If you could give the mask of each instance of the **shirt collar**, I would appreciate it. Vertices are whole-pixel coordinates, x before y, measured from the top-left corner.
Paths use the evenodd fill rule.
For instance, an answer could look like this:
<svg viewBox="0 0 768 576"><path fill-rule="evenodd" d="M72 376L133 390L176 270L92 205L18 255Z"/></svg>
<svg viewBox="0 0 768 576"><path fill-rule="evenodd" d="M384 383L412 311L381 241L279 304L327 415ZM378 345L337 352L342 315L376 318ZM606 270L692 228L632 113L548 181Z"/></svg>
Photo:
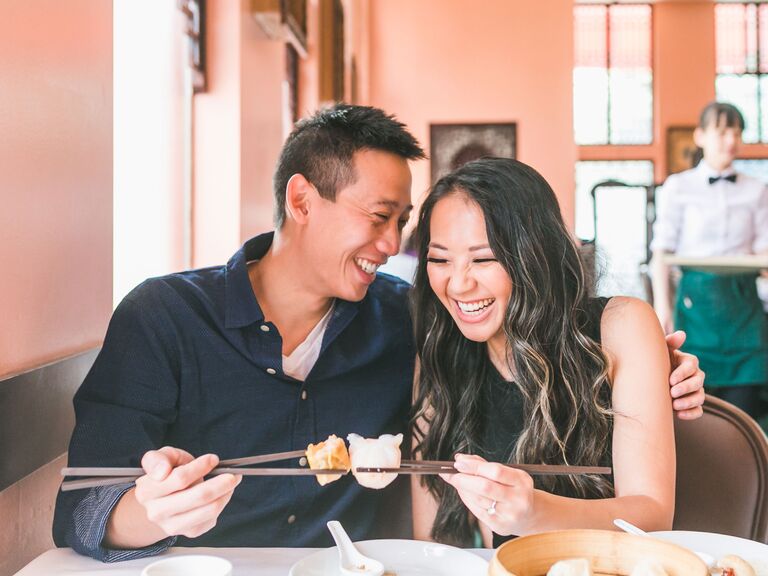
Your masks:
<svg viewBox="0 0 768 576"><path fill-rule="evenodd" d="M702 159L697 166L697 169L701 174L703 178L716 177L723 177L731 175L736 173L735 169L731 165L722 172L717 171L709 165L706 161Z"/></svg>
<svg viewBox="0 0 768 576"><path fill-rule="evenodd" d="M274 232L269 232L250 239L231 257L226 266L225 277L225 295L226 309L225 324L227 328L238 328L246 326L264 319L264 315L253 292L248 274L247 263L251 261L260 259L268 252L273 240Z"/></svg>

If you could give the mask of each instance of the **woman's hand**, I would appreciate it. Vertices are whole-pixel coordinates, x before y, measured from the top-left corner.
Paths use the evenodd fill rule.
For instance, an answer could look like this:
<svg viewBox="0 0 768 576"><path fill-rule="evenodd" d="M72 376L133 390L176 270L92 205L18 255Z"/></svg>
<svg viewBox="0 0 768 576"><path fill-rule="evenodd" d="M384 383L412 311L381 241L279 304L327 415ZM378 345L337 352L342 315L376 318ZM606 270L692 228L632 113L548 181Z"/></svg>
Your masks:
<svg viewBox="0 0 768 576"><path fill-rule="evenodd" d="M534 488L531 476L520 470L511 468L498 463L491 463L478 456L457 454L455 467L460 473L440 476L456 489L461 499L475 517L497 534L502 535L520 534L526 531L526 525L530 523L534 514Z"/></svg>

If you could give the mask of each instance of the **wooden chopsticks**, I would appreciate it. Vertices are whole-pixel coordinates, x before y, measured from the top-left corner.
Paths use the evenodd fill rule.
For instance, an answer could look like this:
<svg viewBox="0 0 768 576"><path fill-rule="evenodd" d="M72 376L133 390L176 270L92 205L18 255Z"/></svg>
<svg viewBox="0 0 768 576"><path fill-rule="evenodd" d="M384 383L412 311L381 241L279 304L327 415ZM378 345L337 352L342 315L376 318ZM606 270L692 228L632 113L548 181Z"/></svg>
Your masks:
<svg viewBox="0 0 768 576"><path fill-rule="evenodd" d="M66 468L62 470L63 475L87 475L91 477L76 480L64 481L61 485L61 490L65 491L126 483L131 482L144 475L145 471L141 468ZM214 476L224 474L232 474L244 476L295 476L332 475L346 475L349 470L339 469L280 468L250 468L216 467L207 476Z"/></svg>
<svg viewBox="0 0 768 576"><path fill-rule="evenodd" d="M410 475L439 474L451 474L458 473L454 466L454 461L402 460L400 468L385 468L381 467L357 468L355 472L374 473L394 473ZM582 475L586 474L607 475L612 474L612 468L608 467L534 464L505 464L509 467L522 470L532 475Z"/></svg>
<svg viewBox="0 0 768 576"><path fill-rule="evenodd" d="M299 458L305 456L306 450L295 450L286 452L267 454L263 455L232 459L222 460L219 462L219 466L241 466L264 463L279 461L294 458Z"/></svg>
<svg viewBox="0 0 768 576"><path fill-rule="evenodd" d="M239 468L242 466L280 461L304 456L305 450L293 451L222 460L208 475L234 474L245 476L303 476L326 475L345 475L349 471L341 469L277 468ZM61 490L66 491L128 483L145 474L144 469L139 467L66 467L61 470L62 476L88 476L84 478L62 482ZM454 461L402 460L400 467L393 468L381 467L357 467L355 473L392 473L409 475L454 474L459 472L454 466ZM507 466L522 470L532 475L578 475L587 474L608 475L612 473L611 467L530 464L507 464Z"/></svg>
<svg viewBox="0 0 768 576"><path fill-rule="evenodd" d="M325 470L314 470L306 468L238 468L241 466L273 462L301 457L305 455L305 450L296 450L287 452L275 453L232 459L221 460L218 466L208 474L212 476L229 473L248 476L296 476L326 474L347 474L346 470L329 469ZM83 478L76 480L64 481L61 486L62 491L66 491L119 484L131 482L145 474L144 469L139 467L66 467L61 470L62 476L89 476L89 478Z"/></svg>

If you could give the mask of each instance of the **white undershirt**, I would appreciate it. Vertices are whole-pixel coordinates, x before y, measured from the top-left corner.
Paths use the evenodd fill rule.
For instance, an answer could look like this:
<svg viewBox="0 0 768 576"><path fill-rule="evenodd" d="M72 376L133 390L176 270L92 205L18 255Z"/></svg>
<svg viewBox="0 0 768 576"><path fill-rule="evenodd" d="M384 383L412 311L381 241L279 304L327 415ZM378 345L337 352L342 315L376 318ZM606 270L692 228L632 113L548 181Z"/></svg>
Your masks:
<svg viewBox="0 0 768 576"><path fill-rule="evenodd" d="M287 375L300 381L304 381L318 359L326 329L330 321L335 305L335 300L326 313L307 336L303 342L297 346L289 356L282 355L283 368L283 372Z"/></svg>

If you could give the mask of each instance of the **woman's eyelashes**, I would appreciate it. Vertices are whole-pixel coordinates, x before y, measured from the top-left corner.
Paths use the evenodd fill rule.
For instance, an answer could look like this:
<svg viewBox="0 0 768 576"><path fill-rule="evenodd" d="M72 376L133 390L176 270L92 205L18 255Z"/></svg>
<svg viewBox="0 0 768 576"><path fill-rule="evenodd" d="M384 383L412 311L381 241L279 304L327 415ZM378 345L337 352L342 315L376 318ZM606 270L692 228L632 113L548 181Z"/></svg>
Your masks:
<svg viewBox="0 0 768 576"><path fill-rule="evenodd" d="M487 257L485 258L476 258L472 260L472 263L478 264L489 263L497 262L497 259L492 257ZM441 264L449 262L447 258L443 258L433 257L428 256L426 260L429 263Z"/></svg>

